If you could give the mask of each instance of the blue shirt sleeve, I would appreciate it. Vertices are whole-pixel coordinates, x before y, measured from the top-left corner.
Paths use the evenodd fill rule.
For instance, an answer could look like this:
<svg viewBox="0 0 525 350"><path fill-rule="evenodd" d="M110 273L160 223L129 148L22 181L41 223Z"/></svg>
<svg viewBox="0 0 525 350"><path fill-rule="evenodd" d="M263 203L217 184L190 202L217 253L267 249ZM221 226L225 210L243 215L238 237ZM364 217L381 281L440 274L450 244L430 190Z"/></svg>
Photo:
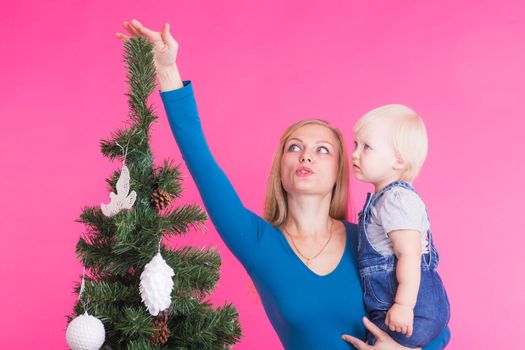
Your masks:
<svg viewBox="0 0 525 350"><path fill-rule="evenodd" d="M423 350L441 350L445 348L449 342L450 340L450 336L451 336L449 328L448 329L448 325L435 340L431 343L423 348Z"/></svg>
<svg viewBox="0 0 525 350"><path fill-rule="evenodd" d="M244 207L236 192L228 179L213 157L207 144L201 125L191 82L185 80L183 88L168 91L160 92L161 98L165 108L171 129L173 133L184 160L196 184L208 213L216 229L228 247L249 272L255 262L259 243L263 230L263 225L270 225L260 217Z"/></svg>

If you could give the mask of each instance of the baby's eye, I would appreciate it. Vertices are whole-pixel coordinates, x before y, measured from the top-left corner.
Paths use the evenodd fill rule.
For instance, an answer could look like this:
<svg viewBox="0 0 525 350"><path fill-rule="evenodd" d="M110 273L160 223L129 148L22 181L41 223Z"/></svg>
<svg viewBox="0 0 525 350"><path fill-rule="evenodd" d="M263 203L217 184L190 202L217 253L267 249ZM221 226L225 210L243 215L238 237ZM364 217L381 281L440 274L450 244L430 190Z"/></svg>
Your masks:
<svg viewBox="0 0 525 350"><path fill-rule="evenodd" d="M354 149L357 149L358 146L357 141L354 141Z"/></svg>
<svg viewBox="0 0 525 350"><path fill-rule="evenodd" d="M320 153L324 154L328 154L330 153L327 147L322 146L317 149L321 152Z"/></svg>
<svg viewBox="0 0 525 350"><path fill-rule="evenodd" d="M297 144L293 144L289 146L288 151L294 152L300 150L300 148Z"/></svg>
<svg viewBox="0 0 525 350"><path fill-rule="evenodd" d="M365 144L364 147L365 150L371 149L371 147L367 144Z"/></svg>

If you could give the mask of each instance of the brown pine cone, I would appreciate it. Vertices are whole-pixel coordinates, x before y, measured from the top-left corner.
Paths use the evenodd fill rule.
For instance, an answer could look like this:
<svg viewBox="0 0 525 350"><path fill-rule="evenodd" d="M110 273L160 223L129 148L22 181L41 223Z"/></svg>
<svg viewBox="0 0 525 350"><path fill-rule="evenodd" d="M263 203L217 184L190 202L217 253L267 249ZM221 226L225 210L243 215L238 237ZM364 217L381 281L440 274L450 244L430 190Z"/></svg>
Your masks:
<svg viewBox="0 0 525 350"><path fill-rule="evenodd" d="M165 208L170 205L173 199L173 198L170 194L165 191L161 189L156 189L152 194L152 199L151 197L152 202L157 209L161 210Z"/></svg>
<svg viewBox="0 0 525 350"><path fill-rule="evenodd" d="M152 335L151 342L155 345L164 345L168 340L170 333L167 323L162 320L154 320L153 324L155 329L155 331Z"/></svg>
<svg viewBox="0 0 525 350"><path fill-rule="evenodd" d="M165 309L165 310L159 312L157 316L156 317L155 316L156 320L160 320L166 322L168 321L169 313L169 309Z"/></svg>

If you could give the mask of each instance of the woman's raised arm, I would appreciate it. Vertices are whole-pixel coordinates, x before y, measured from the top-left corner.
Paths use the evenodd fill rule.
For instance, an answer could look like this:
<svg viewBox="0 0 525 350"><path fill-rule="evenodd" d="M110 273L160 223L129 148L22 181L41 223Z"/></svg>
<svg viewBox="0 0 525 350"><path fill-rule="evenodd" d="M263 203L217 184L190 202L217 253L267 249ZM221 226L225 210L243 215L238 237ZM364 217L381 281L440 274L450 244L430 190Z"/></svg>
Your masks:
<svg viewBox="0 0 525 350"><path fill-rule="evenodd" d="M227 177L216 162L207 144L200 121L191 82L182 82L176 63L176 57L179 45L169 32L169 24L164 25L162 32L155 32L145 27L135 19L129 23L124 21L124 26L131 36L139 36L147 38L153 45L155 65L161 89L161 96L173 134L188 168L197 186L210 217L219 233L229 248L249 271L254 263L263 229L269 225L261 218L245 208ZM128 40L129 36L117 32L117 37L122 40Z"/></svg>

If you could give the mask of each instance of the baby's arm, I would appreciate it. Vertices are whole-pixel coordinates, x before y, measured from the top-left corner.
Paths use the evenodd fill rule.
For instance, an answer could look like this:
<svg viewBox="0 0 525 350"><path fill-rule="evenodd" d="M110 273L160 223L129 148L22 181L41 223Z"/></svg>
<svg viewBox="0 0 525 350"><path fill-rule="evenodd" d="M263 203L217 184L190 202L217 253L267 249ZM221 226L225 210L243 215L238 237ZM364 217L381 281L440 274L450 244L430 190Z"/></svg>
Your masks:
<svg viewBox="0 0 525 350"><path fill-rule="evenodd" d="M416 305L420 282L421 247L421 243L420 232L415 230L396 230L390 232L389 236L392 242L394 253L397 259L396 276L399 284L397 290L394 303L388 312L385 321L390 330L403 333L408 337L412 336L413 328L413 309Z"/></svg>

